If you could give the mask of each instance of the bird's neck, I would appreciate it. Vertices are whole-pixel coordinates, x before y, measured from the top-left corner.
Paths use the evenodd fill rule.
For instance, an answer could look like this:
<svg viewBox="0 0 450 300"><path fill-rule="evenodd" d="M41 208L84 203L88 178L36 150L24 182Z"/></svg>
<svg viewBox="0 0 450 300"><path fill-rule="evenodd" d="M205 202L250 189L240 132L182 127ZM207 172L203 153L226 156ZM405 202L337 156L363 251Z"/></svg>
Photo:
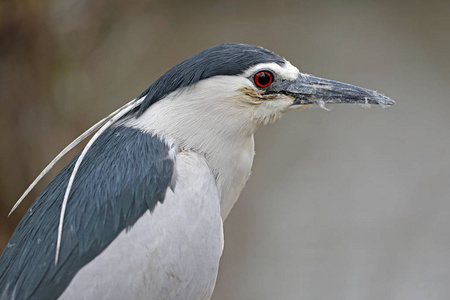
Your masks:
<svg viewBox="0 0 450 300"><path fill-rule="evenodd" d="M137 118L131 117L125 124L160 136L165 139L173 141L179 151L195 152L203 156L207 162L215 178L219 195L222 219L225 219L236 201L250 174L254 153L254 144L253 133L258 126L253 123L249 123L250 117L241 115L237 112L225 113L230 111L221 109L221 104L208 99L205 104L197 98L194 103L188 100L175 98L173 99L165 99L155 103Z"/></svg>
<svg viewBox="0 0 450 300"><path fill-rule="evenodd" d="M250 175L253 162L254 153L254 143L253 134L244 138L226 143L228 145L224 146L222 142L223 150L218 155L205 157L215 176L221 202L221 213L223 220L227 217L238 198L244 186Z"/></svg>

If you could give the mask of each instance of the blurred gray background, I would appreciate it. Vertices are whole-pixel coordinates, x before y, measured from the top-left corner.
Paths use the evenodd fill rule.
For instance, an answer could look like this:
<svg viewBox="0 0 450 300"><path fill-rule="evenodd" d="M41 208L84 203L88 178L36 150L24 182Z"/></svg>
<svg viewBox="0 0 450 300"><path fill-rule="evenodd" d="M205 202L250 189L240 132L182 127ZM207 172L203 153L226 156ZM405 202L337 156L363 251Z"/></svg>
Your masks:
<svg viewBox="0 0 450 300"><path fill-rule="evenodd" d="M303 72L377 90L398 101L394 108L335 105L330 112L317 108L289 113L275 124L260 129L256 136L256 154L252 176L225 224L225 245L214 299L450 299L450 59L450 1L159 1L17 0L0 2L0 230L0 245L2 249L23 214L33 199L58 170L47 177L10 218L6 217L9 209L44 166L68 143L101 118L138 95L153 81L178 62L206 48L225 42L241 42L263 46L287 58Z"/></svg>

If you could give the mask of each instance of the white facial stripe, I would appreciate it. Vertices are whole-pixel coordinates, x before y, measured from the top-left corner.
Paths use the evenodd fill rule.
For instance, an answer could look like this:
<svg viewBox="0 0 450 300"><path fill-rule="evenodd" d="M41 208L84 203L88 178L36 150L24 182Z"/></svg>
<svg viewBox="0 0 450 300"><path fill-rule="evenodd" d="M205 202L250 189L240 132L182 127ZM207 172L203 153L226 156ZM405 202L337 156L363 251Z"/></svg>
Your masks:
<svg viewBox="0 0 450 300"><path fill-rule="evenodd" d="M254 66L245 71L243 74L244 77L248 77L254 74L256 71L264 69L271 70L275 73L279 75L282 79L291 80L293 80L297 78L300 73L299 70L288 61L285 61L285 65L281 66L276 63L262 63Z"/></svg>

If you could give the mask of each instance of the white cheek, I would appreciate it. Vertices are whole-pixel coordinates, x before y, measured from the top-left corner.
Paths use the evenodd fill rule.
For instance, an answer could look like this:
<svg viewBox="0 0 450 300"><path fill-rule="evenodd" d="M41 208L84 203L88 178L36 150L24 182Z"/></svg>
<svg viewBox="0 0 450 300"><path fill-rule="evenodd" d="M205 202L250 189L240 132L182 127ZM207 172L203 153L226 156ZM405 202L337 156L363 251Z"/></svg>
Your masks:
<svg viewBox="0 0 450 300"><path fill-rule="evenodd" d="M273 122L279 118L287 111L288 111L293 103L294 99L292 97L281 95L274 99L275 100L270 100L262 101L259 105L255 106L254 114L252 119L257 122L258 125L264 125Z"/></svg>

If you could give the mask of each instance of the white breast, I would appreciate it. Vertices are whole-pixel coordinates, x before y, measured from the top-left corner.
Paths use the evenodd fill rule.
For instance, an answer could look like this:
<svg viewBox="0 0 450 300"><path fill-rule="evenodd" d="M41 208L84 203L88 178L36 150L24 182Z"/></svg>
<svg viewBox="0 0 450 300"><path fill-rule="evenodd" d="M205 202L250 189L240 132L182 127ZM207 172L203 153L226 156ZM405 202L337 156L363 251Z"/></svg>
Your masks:
<svg viewBox="0 0 450 300"><path fill-rule="evenodd" d="M78 272L60 299L210 299L214 287L223 246L223 232L218 193L214 178L204 159L195 153L180 152L176 158L177 181L174 191L168 189L164 203L158 203L153 213L148 212L142 216L130 230L122 232L101 254Z"/></svg>

